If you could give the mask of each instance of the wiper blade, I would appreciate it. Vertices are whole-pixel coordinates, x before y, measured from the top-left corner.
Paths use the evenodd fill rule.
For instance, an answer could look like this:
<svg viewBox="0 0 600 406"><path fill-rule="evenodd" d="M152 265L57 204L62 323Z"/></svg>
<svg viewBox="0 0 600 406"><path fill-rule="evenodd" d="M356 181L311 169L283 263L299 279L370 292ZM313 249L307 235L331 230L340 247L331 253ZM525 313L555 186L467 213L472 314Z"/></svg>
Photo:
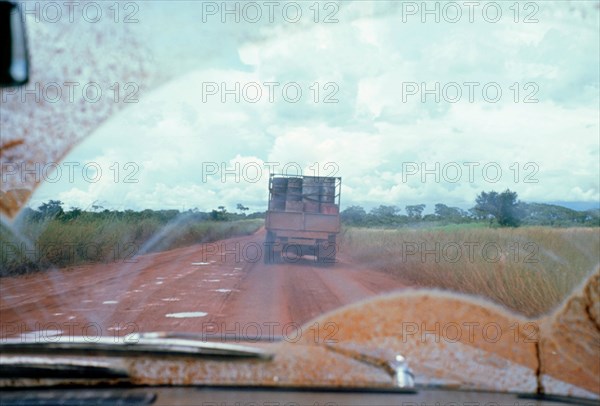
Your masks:
<svg viewBox="0 0 600 406"><path fill-rule="evenodd" d="M274 355L262 349L244 345L205 341L183 338L174 338L162 333L135 333L120 337L59 336L46 338L44 342L25 342L24 338L0 340L0 350L3 354L12 353L35 353L40 354L59 353L114 356L155 355L215 357L243 357L250 358L271 359Z"/></svg>
<svg viewBox="0 0 600 406"><path fill-rule="evenodd" d="M92 361L84 359L76 359L62 358L58 360L47 357L33 356L3 356L0 356L0 378L45 378L50 377L54 379L58 378L81 379L104 379L127 378L128 374L127 370L115 366L108 362L102 361Z"/></svg>

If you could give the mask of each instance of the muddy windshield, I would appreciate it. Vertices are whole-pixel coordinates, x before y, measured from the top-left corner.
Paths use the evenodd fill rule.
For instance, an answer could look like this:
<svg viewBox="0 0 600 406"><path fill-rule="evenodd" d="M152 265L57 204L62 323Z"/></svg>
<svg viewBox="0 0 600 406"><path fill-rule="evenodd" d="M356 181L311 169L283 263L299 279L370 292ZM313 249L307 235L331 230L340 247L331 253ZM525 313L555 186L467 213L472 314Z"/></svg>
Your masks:
<svg viewBox="0 0 600 406"><path fill-rule="evenodd" d="M19 2L25 20L31 65L29 84L2 89L0 287L1 339L52 342L73 336L95 339L153 332L191 334L205 341L271 343L325 342L339 350L373 354L391 347L429 366L416 374L452 364L450 354L424 359L424 347L459 343L464 358L477 363L485 351L484 370L510 368L531 371L531 380L502 381L502 390L545 390L597 398L597 368L598 351L599 299L593 293L600 262L599 153L599 6L589 1L474 2L346 1L224 2L198 1L38 2ZM590 332L547 348L532 346L521 359L502 346L503 340L554 340L566 320L581 320ZM546 358L545 380L535 379L540 353L554 354L571 345L563 357L572 361L572 378L559 371L562 361ZM565 304L575 296L589 305L578 310ZM452 376L462 386L482 375ZM367 323L379 314L385 316L381 324Z"/></svg>

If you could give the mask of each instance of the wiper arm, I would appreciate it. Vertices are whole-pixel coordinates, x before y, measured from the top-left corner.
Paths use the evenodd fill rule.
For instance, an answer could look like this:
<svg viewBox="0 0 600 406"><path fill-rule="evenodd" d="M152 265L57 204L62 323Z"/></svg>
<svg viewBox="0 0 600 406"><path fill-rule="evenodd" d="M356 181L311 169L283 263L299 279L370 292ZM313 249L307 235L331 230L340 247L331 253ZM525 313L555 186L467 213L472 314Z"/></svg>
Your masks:
<svg viewBox="0 0 600 406"><path fill-rule="evenodd" d="M26 342L22 339L8 339L0 341L0 350L1 354L14 353L23 353L50 354L61 353L91 355L118 356L153 355L216 357L243 357L248 358L271 359L274 355L262 349L244 345L196 340L185 338L173 338L163 333L135 333L120 337L101 337L67 336L52 337L43 342Z"/></svg>
<svg viewBox="0 0 600 406"><path fill-rule="evenodd" d="M360 362L365 363L383 369L393 380L393 385L405 392L415 392L415 377L411 369L409 368L408 363L404 356L397 354L391 359L384 359L380 357L370 355L353 349L340 347L332 345L326 345L327 349Z"/></svg>

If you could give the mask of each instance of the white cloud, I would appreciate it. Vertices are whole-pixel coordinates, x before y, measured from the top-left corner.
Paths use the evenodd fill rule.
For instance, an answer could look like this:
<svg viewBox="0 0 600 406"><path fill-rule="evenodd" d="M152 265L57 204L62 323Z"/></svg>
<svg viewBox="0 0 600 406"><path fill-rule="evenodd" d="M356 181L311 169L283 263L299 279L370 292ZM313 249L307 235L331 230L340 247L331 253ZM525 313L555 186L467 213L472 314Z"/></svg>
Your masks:
<svg viewBox="0 0 600 406"><path fill-rule="evenodd" d="M185 55L186 64L199 67L173 79L134 106L120 113L71 153L67 160L96 161L108 167L114 162L139 164L139 183L125 184L104 179L96 184L49 184L36 194L37 202L58 196L72 206L100 199L116 207L151 208L198 208L208 210L224 203L231 211L239 201L257 211L266 208L266 172L260 182L204 177L203 168L212 163L228 168L255 164L267 171L266 162L297 163L307 172L315 162L325 174L325 163L334 162L344 180L344 205L443 203L468 207L480 190L511 188L527 201L599 201L598 176L599 147L598 94L598 48L597 23L565 23L564 19L575 20L578 16L559 16L560 8L541 9L539 24L516 24L509 19L495 25L479 21L474 24L400 24L399 8L378 6L367 2L354 2L341 7L338 24L302 25L303 29L283 24L261 25L259 37L242 38L255 27L230 28L237 40L226 41L211 65L201 56ZM504 92L498 104L482 101L481 86L477 87L475 103L469 103L465 92L459 103L434 102L430 96L424 104L418 95L402 101L402 83L463 83L467 81L496 82ZM401 176L407 162L433 167L452 163L479 162L473 182L465 171L459 182L421 180L420 175ZM243 100L222 102L219 95L202 96L208 82L229 87L257 83L264 94L257 104ZM298 82L304 93L298 104L284 101L279 86L273 103L267 99L269 81ZM489 162L502 168L502 179L494 183L486 180L479 169ZM337 103L323 103L326 82L335 82ZM528 82L536 82L538 103L522 103L531 89L522 87ZM514 103L513 83L519 83L519 103ZM319 100L315 102L313 84L319 83ZM204 50L211 53L216 45L209 40ZM527 173L539 182L523 183ZM187 24L184 32L195 30Z"/></svg>

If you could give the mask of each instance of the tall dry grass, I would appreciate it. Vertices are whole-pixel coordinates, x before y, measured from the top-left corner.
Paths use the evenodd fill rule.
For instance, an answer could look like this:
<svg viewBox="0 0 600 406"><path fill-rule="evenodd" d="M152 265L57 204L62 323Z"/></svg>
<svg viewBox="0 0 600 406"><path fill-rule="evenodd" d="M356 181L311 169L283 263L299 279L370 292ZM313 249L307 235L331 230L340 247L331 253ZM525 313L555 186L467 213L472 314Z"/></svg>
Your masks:
<svg viewBox="0 0 600 406"><path fill-rule="evenodd" d="M110 219L78 219L66 222L53 220L20 224L11 230L2 224L0 231L0 276L15 275L52 268L58 268L90 263L106 263L118 260L130 259L135 255L187 246L199 243L211 242L230 237L253 234L264 224L264 220L243 220L227 222L223 221L190 221L184 218L169 222L162 222L153 218L137 220Z"/></svg>
<svg viewBox="0 0 600 406"><path fill-rule="evenodd" d="M369 267L396 275L411 286L439 288L488 298L513 310L531 317L546 313L556 307L590 272L599 272L600 256L600 230L596 228L568 228L528 227L509 229L498 229L470 227L453 227L425 230L390 230L351 228L345 230L341 239L342 249L351 255L354 260Z"/></svg>

